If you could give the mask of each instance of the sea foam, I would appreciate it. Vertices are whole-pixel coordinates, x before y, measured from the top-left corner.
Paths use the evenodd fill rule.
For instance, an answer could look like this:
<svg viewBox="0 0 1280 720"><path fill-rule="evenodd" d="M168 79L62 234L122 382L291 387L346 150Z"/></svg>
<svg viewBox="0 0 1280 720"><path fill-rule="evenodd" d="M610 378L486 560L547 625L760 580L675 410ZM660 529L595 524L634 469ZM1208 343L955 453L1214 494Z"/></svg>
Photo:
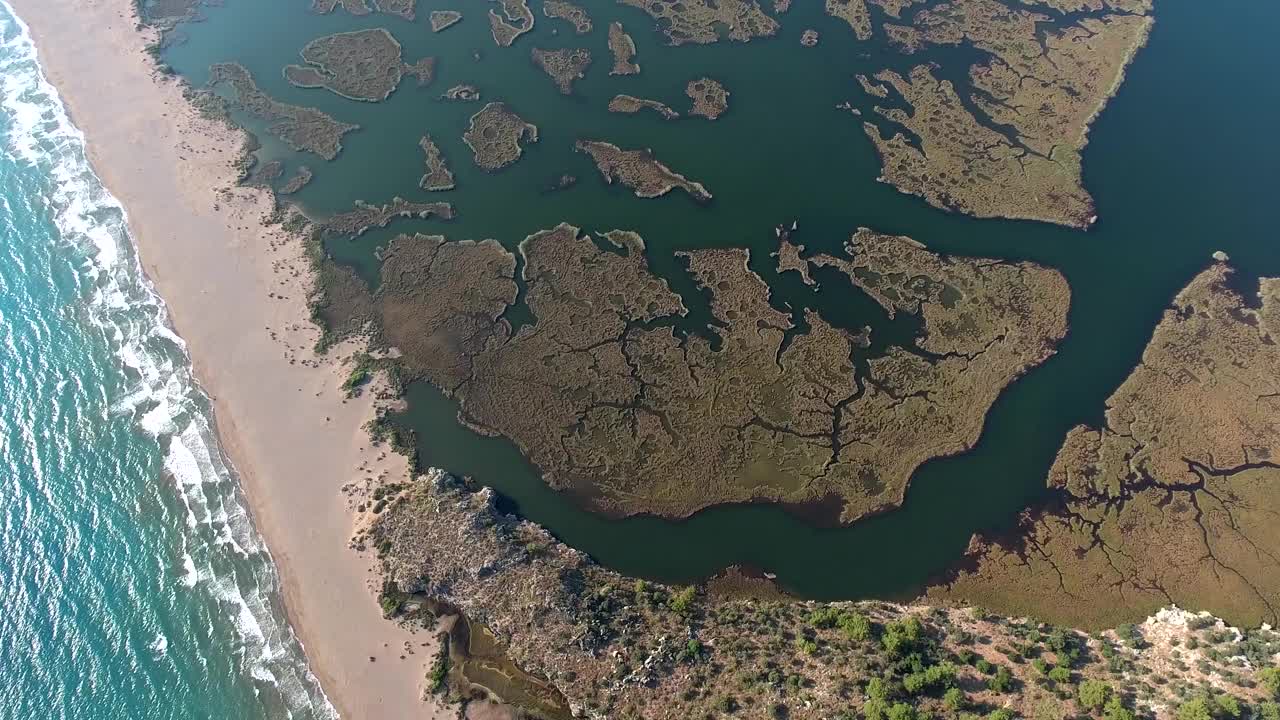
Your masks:
<svg viewBox="0 0 1280 720"><path fill-rule="evenodd" d="M219 447L210 417L210 403L193 376L185 342L171 329L166 306L145 276L129 232L125 207L106 189L86 158L84 134L71 123L56 90L44 77L28 30L5 0L0 3L18 30L6 32L0 47L0 96L10 120L5 139L9 153L53 180L51 189L39 199L65 242L85 258L82 268L88 323L102 338L131 382L111 403L111 413L131 418L140 432L156 439L165 450L162 466L185 513L186 530L173 552L181 568L166 580L189 592L207 592L221 610L222 620L234 627L245 676L280 693L289 717L334 718L338 716L306 665L302 648L283 615L277 578L267 548L253 528L232 468ZM159 632L147 646L157 656L169 652L169 637Z"/></svg>

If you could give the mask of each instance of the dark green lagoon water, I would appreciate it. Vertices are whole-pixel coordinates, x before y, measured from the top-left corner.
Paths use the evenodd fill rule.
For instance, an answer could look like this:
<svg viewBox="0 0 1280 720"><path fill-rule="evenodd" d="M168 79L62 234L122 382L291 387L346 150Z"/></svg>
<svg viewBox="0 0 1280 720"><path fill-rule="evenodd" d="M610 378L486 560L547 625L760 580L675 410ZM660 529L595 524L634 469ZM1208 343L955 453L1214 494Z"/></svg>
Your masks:
<svg viewBox="0 0 1280 720"><path fill-rule="evenodd" d="M685 295L697 321L706 309L674 255L677 250L717 246L751 247L754 266L774 288L776 305L813 306L839 326L873 325L878 336L903 342L913 328L887 319L873 302L850 291L810 292L794 274L779 278L771 269L775 224L799 220L794 240L813 250L836 250L858 226L910 235L938 251L1035 261L1062 270L1072 285L1071 332L1057 356L1009 388L994 407L978 447L963 456L929 462L917 472L902 509L846 528L818 528L773 506L716 507L680 523L645 517L613 521L583 511L547 488L509 442L476 436L455 424L455 406L428 387L412 387L403 421L418 431L423 460L495 487L524 515L617 571L670 581L690 581L737 562L774 572L785 586L813 598L908 596L959 558L972 532L1009 530L1021 510L1043 498L1045 475L1067 429L1078 423L1100 423L1106 398L1131 370L1168 300L1221 249L1231 255L1244 288L1259 275L1280 274L1272 203L1280 157L1280 89L1279 4L1254 2L1194 3L1157 0L1155 28L1118 94L1095 123L1085 155L1085 183L1096 199L1100 221L1089 233L1035 223L972 219L940 211L876 181L880 164L858 118L833 107L846 99L871 112L852 75L935 60L943 77L962 79L972 57L960 49L906 58L874 42L856 43L846 24L823 15L818 3L796 3L772 40L669 48L643 12L611 3L587 2L596 30L583 38L539 13L536 30L505 49L494 46L481 3L466 3L463 23L438 35L429 32L426 15L443 0L422 0L415 23L384 15L311 14L308 0L230 0L185 29L189 40L166 51L166 59L191 82L202 85L212 62L240 61L276 99L318 108L364 129L346 136L344 152L333 162L296 154L264 134L260 158L313 167L316 179L295 198L310 215L323 216L347 209L356 200L449 200L459 213L452 223L409 220L329 246L334 257L376 279L375 248L402 231L429 231L457 239L494 237L510 248L535 230L567 220L588 230L633 229L645 236L651 265ZM427 54L439 57L437 80L424 90L407 81L386 103L366 104L288 85L280 74L306 42L322 35L364 27L387 27L402 42L408 62ZM462 82L478 85L485 100L503 100L540 129L541 140L516 165L491 176L475 167L460 136L479 105L438 101L445 88ZM703 208L681 193L646 201L602 182L590 160L571 148L580 136L651 149L673 169L705 184L716 199ZM715 122L608 114L604 106L618 92L653 98L685 111L684 83L703 74L721 80L732 93L729 113ZM534 47L591 47L596 62L571 97L562 97L528 57ZM425 167L417 141L428 132L442 149L459 182L456 192L426 193L417 188ZM640 76L608 77L607 23L620 19L637 42ZM540 190L567 171L580 179L574 188L548 195ZM823 36L817 49L800 48L799 34L812 26Z"/></svg>

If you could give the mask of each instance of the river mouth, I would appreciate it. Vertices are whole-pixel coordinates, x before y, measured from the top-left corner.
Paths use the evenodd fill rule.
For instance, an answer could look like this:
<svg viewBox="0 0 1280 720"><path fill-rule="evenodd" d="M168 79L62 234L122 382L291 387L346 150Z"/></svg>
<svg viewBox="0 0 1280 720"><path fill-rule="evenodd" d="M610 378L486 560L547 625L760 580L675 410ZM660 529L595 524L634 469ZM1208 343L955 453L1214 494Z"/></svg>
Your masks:
<svg viewBox="0 0 1280 720"><path fill-rule="evenodd" d="M425 384L411 385L400 422L417 432L421 461L496 488L518 512L604 564L626 574L672 582L700 581L733 564L762 568L792 593L813 599L910 597L960 559L972 533L1006 531L1022 510L1043 500L1046 471L1069 428L1099 421L1107 398L1133 367L1169 299L1220 249L1228 253L1244 278L1280 272L1268 196L1280 150L1273 128L1280 117L1280 97L1265 70L1280 63L1266 36L1280 10L1261 6L1229 12L1184 3L1156 7L1157 25L1113 100L1094 124L1084 156L1086 183L1097 201L1100 221L1087 232L1027 222L974 220L934 209L877 181L880 163L855 118L827 109L857 94L852 74L908 65L872 42L854 58L834 40L838 27L817 8L793 7L779 38L667 50L642 16L614 6L592 9L598 27L620 17L633 30L643 71L626 90L683 109L683 81L692 72L718 77L732 90L731 110L710 130L603 112L603 103L617 88L599 67L580 82L574 96L555 97L522 53L500 54L477 18L437 36L386 17L312 16L302 2L269 4L230 0L187 29L188 40L165 53L177 71L199 83L211 62L241 61L271 94L365 126L296 198L318 217L343 211L357 199L380 203L413 190L422 172L421 157L407 150L429 129L458 174L458 218L449 223L411 220L328 246L335 258L376 279L375 249L402 230L443 233L454 239L494 237L510 249L531 232L566 220L591 230L633 229L645 236L651 266L670 281L691 308L686 331L707 323L706 309L674 252L701 247L747 247L779 304L814 308L843 328L871 324L886 341L906 341L914 328L889 322L866 297L807 289L798 279L768 271L776 224L799 220L796 240L815 250L836 251L859 225L912 236L936 251L1034 261L1063 271L1072 286L1071 332L1056 356L1009 387L990 411L979 445L962 456L932 461L915 473L903 507L848 527L830 527L779 508L754 505L713 507L680 522L644 516L611 520L582 510L573 499L551 491L510 442L476 435L456 424L457 406ZM279 74L307 41L325 33L380 25L393 29L411 59L430 53L457 58L428 89L403 88L377 107L288 86ZM706 208L679 194L649 201L601 183L585 157L571 153L572 142L588 128L605 133L610 141L659 147L672 164L716 194ZM475 105L436 102L436 95L464 80L520 109L539 125L541 138L521 161L499 175L485 175L472 166L460 138ZM573 42L540 20L527 44ZM807 25L821 29L824 39L810 54L793 41ZM547 180L568 173L580 180L567 191L543 195ZM298 162L289 150L265 141L260 158ZM938 55L944 66L967 67L968 56L958 49ZM1188 91L1209 88L1211 101L1188 101ZM839 62L840 74L821 71Z"/></svg>

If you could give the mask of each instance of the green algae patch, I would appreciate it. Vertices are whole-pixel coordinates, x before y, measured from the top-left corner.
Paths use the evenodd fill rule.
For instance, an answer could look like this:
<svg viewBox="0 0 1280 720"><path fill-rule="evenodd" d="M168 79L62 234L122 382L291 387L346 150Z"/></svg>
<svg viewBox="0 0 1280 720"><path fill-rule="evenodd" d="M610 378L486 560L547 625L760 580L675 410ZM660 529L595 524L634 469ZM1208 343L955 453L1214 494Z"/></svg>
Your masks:
<svg viewBox="0 0 1280 720"><path fill-rule="evenodd" d="M1092 628L1140 618L1167 604L1203 608L1246 627L1280 621L1280 577L1276 573L1280 533L1273 509L1280 505L1280 434L1274 425L1280 406L1280 358L1274 339L1280 336L1280 279L1263 279L1260 288L1261 306L1254 307L1228 286L1229 266L1218 262L1195 278L1177 297L1157 327L1138 367L1107 401L1106 424L1099 428L1079 426L1069 432L1047 479L1058 503L1024 518L1017 535L1000 542L975 537L966 566L927 594L932 598L979 603L1007 613L1024 613Z"/></svg>

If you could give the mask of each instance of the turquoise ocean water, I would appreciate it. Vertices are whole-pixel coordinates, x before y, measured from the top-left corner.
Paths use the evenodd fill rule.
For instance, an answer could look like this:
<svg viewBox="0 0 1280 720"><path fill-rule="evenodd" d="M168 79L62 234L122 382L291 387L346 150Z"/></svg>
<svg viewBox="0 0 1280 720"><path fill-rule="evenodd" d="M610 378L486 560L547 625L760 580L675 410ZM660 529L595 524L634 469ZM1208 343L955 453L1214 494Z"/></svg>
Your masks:
<svg viewBox="0 0 1280 720"><path fill-rule="evenodd" d="M82 136L70 123L54 89L43 79L26 29L6 4L0 6L0 719L329 718L337 716L305 665L302 649L284 617L271 558L250 522L235 479L212 434L208 401L193 379L183 342L168 329L165 306L145 279L126 229L124 210L101 184L85 159Z"/></svg>

